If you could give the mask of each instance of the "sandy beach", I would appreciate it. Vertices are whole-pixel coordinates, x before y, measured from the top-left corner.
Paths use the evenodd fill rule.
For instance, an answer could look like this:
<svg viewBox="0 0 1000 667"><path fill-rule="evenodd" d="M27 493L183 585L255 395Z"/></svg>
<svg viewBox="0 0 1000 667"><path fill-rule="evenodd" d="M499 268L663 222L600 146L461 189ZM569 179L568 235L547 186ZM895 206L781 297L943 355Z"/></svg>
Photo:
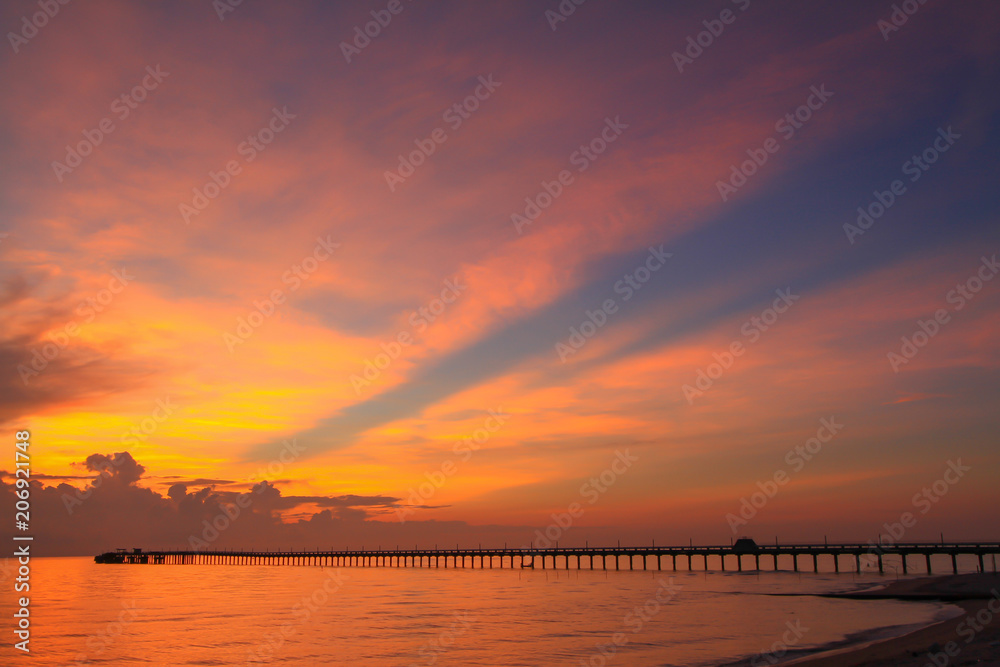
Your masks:
<svg viewBox="0 0 1000 667"><path fill-rule="evenodd" d="M941 600L955 604L965 612L961 615L914 631L904 635L880 641L870 641L794 659L782 664L815 667L853 667L891 665L901 667L944 667L948 665L1000 665L1000 575L993 573L930 577L894 582L881 589L832 596L859 599Z"/></svg>

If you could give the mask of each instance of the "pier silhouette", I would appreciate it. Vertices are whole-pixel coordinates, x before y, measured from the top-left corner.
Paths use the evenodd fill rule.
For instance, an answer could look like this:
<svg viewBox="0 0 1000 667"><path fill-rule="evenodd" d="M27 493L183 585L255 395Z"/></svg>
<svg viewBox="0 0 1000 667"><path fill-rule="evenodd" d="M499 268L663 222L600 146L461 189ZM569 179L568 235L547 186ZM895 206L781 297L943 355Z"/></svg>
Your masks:
<svg viewBox="0 0 1000 667"><path fill-rule="evenodd" d="M695 570L700 560L703 570L708 571L717 562L719 571L726 571L727 558L731 561L730 571L759 570L770 561L771 569L779 570L779 557L789 557L793 571L799 572L801 558L811 559L812 571L819 572L820 556L833 558L834 572L841 572L841 562L846 558L855 572L862 572L862 557L875 558L880 574L886 566L884 556L900 556L903 574L908 573L908 557L923 557L927 574L933 573L931 556L950 556L952 572L958 573L958 556L974 556L978 558L979 572L985 571L984 557L1000 555L1000 543L979 542L868 544L787 544L759 545L747 538L742 538L732 545L720 546L556 547L420 549L330 550L165 550L120 549L95 556L96 563L136 564L299 565L342 567L444 567L467 568L491 569L495 567L554 569L597 569L594 562L598 560L602 570L664 569L665 558L669 558L670 569L676 570L679 557L689 570Z"/></svg>

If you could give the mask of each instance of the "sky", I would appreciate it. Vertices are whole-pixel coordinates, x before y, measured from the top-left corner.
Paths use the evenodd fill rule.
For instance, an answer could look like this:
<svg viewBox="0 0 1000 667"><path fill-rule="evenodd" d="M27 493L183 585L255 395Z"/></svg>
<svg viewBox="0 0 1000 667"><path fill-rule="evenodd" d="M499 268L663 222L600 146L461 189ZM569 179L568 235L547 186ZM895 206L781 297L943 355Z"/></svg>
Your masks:
<svg viewBox="0 0 1000 667"><path fill-rule="evenodd" d="M61 4L51 17L27 0L3 3L0 114L0 430L9 448L0 488L5 512L14 513L14 432L30 431L33 512L40 554L87 555L122 546L194 548L596 543L723 544L743 535L762 541L997 540L1000 324L998 147L1000 7L990 2L562 2L119 2Z"/></svg>

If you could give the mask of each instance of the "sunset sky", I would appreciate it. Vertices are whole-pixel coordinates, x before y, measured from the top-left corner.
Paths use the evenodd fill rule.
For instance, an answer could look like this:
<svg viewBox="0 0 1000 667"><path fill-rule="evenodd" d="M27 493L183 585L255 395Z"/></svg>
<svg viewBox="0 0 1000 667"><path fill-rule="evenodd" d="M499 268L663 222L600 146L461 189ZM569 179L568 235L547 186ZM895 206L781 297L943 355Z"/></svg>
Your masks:
<svg viewBox="0 0 1000 667"><path fill-rule="evenodd" d="M126 2L66 3L38 29L28 24L37 2L4 2L0 22L7 39L0 57L0 306L0 424L11 453L16 429L30 429L40 551L84 555L120 546L182 546L239 494L255 488L254 502L214 546L410 544L527 542L575 502L584 507L563 541L723 543L738 535L790 541L872 539L908 510L919 517L904 539L996 539L1000 424L1000 266L999 5L989 2L930 2L894 16L893 2L562 2L540 2ZM777 475L786 481L737 531L728 517ZM0 490L12 499L12 462ZM110 478L94 479L110 459Z"/></svg>

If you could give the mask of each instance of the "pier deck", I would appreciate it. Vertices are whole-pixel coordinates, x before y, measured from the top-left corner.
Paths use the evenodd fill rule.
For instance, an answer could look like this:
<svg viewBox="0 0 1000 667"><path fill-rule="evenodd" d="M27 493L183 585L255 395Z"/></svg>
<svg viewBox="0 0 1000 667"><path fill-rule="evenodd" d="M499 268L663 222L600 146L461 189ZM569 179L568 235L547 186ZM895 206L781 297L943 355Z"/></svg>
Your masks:
<svg viewBox="0 0 1000 667"><path fill-rule="evenodd" d="M820 557L832 559L835 572L840 572L845 559L849 569L861 572L863 558L884 573L886 556L899 556L903 574L908 573L909 563L914 557L923 559L926 572L933 573L931 557L950 557L952 571L958 573L957 556L970 556L978 558L979 571L986 571L985 557L1000 555L1000 543L902 543L890 545L864 544L805 544L745 545L738 542L736 546L557 547L547 548L496 548L336 550L322 551L186 550L129 551L121 549L94 557L97 563L147 564L294 565L313 565L339 567L452 567L570 569L663 569L666 561L676 571L679 557L688 570L700 569L709 570L714 563L723 572L729 560L731 570L760 570L762 562L777 571L782 556L789 560L793 570L800 571L801 559L805 559L807 568L818 573Z"/></svg>

